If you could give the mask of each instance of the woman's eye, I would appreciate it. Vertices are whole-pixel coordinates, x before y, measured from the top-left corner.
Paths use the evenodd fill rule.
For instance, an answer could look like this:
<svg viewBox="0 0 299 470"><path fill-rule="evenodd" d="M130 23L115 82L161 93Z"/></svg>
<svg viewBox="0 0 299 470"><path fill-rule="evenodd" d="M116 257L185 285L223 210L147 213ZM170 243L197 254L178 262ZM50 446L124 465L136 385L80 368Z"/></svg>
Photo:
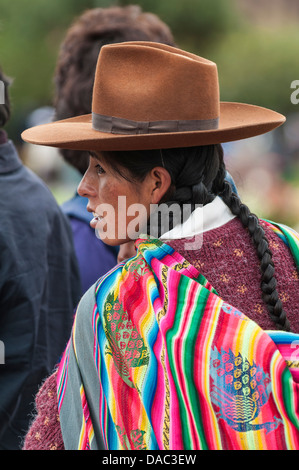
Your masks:
<svg viewBox="0 0 299 470"><path fill-rule="evenodd" d="M100 166L102 165L97 164L95 167L97 171L98 174L102 174L105 173L104 169Z"/></svg>

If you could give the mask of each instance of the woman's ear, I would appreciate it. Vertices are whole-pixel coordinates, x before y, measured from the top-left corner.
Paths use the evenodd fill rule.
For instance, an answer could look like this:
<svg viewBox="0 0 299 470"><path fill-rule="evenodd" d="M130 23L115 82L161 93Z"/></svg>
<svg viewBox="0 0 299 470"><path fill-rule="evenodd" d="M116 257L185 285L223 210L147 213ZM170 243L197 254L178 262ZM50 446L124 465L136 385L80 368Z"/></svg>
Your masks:
<svg viewBox="0 0 299 470"><path fill-rule="evenodd" d="M156 167L151 170L150 174L151 182L151 204L158 204L168 190L171 185L171 178L169 172L165 168L161 167Z"/></svg>

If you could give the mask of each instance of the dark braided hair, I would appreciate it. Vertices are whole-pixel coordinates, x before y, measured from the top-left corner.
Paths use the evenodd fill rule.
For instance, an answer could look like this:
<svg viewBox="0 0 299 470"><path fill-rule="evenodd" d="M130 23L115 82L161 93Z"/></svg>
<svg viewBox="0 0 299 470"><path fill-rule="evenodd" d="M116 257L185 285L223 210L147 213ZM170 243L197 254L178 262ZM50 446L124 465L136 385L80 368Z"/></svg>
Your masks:
<svg viewBox="0 0 299 470"><path fill-rule="evenodd" d="M182 204L191 204L192 209L197 204L205 205L212 201L216 196L220 196L233 214L237 216L248 231L255 246L260 263L262 297L266 305L271 319L279 329L290 331L290 325L276 289L277 283L272 255L267 238L257 216L242 202L237 194L233 192L232 186L226 177L227 173L224 161L223 149L221 144L196 147L172 149L117 152L102 152L101 155L114 171L134 183L141 183L149 171L156 166L163 166L169 172L171 179L171 186L160 202L169 206L174 203ZM169 226L173 225L172 219ZM123 173L123 169L129 170Z"/></svg>

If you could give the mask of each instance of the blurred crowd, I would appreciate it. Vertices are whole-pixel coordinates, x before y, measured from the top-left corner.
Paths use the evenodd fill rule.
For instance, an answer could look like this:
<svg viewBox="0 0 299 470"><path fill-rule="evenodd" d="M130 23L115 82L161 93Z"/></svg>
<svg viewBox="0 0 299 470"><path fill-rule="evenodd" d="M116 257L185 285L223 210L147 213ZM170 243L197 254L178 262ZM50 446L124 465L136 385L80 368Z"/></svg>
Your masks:
<svg viewBox="0 0 299 470"><path fill-rule="evenodd" d="M233 175L241 197L258 216L273 220L280 220L298 231L299 224L299 114L287 117L287 121L281 128L265 135L225 145L227 167Z"/></svg>

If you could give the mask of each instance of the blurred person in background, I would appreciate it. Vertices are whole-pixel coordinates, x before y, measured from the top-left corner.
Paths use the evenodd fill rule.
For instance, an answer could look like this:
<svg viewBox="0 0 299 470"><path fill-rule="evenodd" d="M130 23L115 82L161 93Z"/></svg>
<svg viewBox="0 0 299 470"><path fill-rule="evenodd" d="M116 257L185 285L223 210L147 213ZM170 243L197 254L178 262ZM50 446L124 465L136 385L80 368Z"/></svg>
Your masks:
<svg viewBox="0 0 299 470"><path fill-rule="evenodd" d="M12 142L3 129L10 117L11 110L8 89L10 80L0 71L1 84L4 84L5 99L0 104L0 299L0 339L5 349L0 368L0 449L15 450L19 448L33 411L34 397L46 374L50 373L59 360L68 339L73 321L74 309L80 295L80 283L78 267L69 222L58 206L50 191L38 177L23 165Z"/></svg>
<svg viewBox="0 0 299 470"><path fill-rule="evenodd" d="M87 10L73 23L61 45L54 78L55 88L54 104L55 110L55 119L63 119L90 113L95 70L99 52L102 46L106 44L137 40L142 41L151 41L174 45L174 39L169 27L154 14L143 12L140 6L133 5L124 7L98 8ZM106 245L96 236L94 231L89 224L92 218L86 209L87 199L80 196L76 193L73 198L62 205L62 209L70 218L74 239L74 243L79 264L83 294L101 276L115 266L116 262L135 254L134 244L123 245L119 254L119 247L113 247ZM88 151L60 150L63 158L83 176L88 167L89 158Z"/></svg>

